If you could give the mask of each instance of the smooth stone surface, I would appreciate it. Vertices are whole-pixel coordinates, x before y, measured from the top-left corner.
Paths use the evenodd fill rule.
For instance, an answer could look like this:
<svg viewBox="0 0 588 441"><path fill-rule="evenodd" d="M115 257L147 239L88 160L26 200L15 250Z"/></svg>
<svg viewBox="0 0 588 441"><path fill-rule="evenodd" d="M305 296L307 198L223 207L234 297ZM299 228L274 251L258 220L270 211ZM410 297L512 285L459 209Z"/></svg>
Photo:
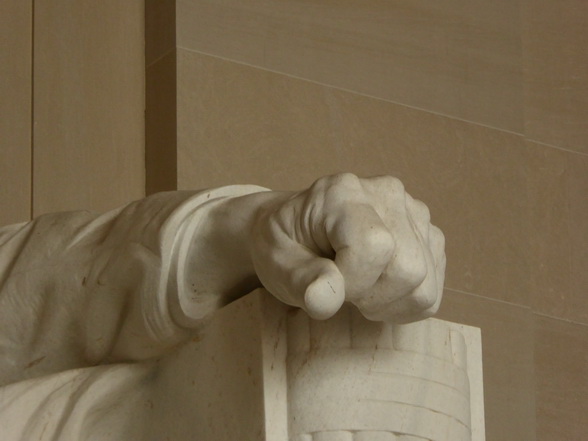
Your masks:
<svg viewBox="0 0 588 441"><path fill-rule="evenodd" d="M525 134L529 139L553 146L588 154L588 86L588 55L584 49L588 44L588 33L585 28L588 18L588 3L582 0L543 1L537 0L520 0L524 19L522 23L524 83Z"/></svg>
<svg viewBox="0 0 588 441"><path fill-rule="evenodd" d="M348 307L326 322L315 322L304 313L281 305L263 291L258 291L218 312L202 340L189 343L176 354L161 362L155 390L159 419L148 432L177 440L190 439L223 440L236 438L275 441L365 441L390 441L419 439L440 440L484 440L483 403L480 334L475 328L432 319L408 325L391 326L370 322L356 316ZM335 340L321 340L320 347L308 345L322 329L334 327L341 329L344 322L351 333L361 332L365 325L379 330L372 335L370 346L342 348ZM447 344L442 349L425 343L423 338L441 339L444 334ZM425 411L429 405L440 406L441 413ZM461 415L462 423L442 415ZM305 426L313 427L310 433L300 431ZM381 401L382 394L388 394L388 399ZM463 424L471 428L471 436Z"/></svg>
<svg viewBox="0 0 588 441"><path fill-rule="evenodd" d="M0 226L29 220L31 216L31 160L32 142L31 134L32 86L32 1L12 0L3 0L0 5L0 208Z"/></svg>
<svg viewBox="0 0 588 441"><path fill-rule="evenodd" d="M514 439L528 441L534 441L536 437L536 423L535 408L540 404L536 401L535 392L534 330L532 309L469 294L445 289L443 302L437 317L443 320L461 323L481 329L484 355L484 402L487 440Z"/></svg>
<svg viewBox="0 0 588 441"><path fill-rule="evenodd" d="M535 221L531 224L530 250L532 251L530 263L535 272L532 281L533 294L531 305L536 312L588 325L588 304L586 295L588 282L588 202L588 156L578 153L546 148L534 142L528 142L527 157L525 172L528 176L528 185L530 214Z"/></svg>
<svg viewBox="0 0 588 441"><path fill-rule="evenodd" d="M535 315L535 369L537 389L537 441L547 441L557 439L575 440L584 438L588 429L588 422L585 417L588 413L588 337L588 326L558 320L548 317Z"/></svg>
<svg viewBox="0 0 588 441"><path fill-rule="evenodd" d="M407 325L391 325L366 321L355 309L349 307L343 309L334 317L324 322L312 320L299 311L290 311L288 318L288 356L287 361L290 438L301 439L309 435L314 440L330 439L339 441L363 439L371 433L378 433L377 437L406 436L435 440L472 440L485 439L483 401L480 336L476 329L431 319Z"/></svg>
<svg viewBox="0 0 588 441"><path fill-rule="evenodd" d="M176 0L145 0L145 66L147 67L151 65L170 51L175 49L176 37Z"/></svg>
<svg viewBox="0 0 588 441"><path fill-rule="evenodd" d="M523 129L521 66L520 6L517 1L499 0L490 3L456 0L434 3L425 0L365 1L312 2L252 0L245 3L235 0L225 0L213 3L201 0L177 0L177 47L208 54L328 85L494 127L520 133Z"/></svg>
<svg viewBox="0 0 588 441"><path fill-rule="evenodd" d="M146 68L146 109L145 116L146 128L145 161L146 174L145 191L147 195L162 191L177 190L177 117L176 76L176 52L172 50ZM157 0L151 3L159 3Z"/></svg>
<svg viewBox="0 0 588 441"><path fill-rule="evenodd" d="M34 20L34 66L33 135L34 139L33 188L33 217L49 212L87 209L102 212L144 196L145 167L144 156L144 91L145 85L144 62L143 1L134 0L121 3L111 0L97 2L86 0L73 2L60 0L50 3L35 3Z"/></svg>

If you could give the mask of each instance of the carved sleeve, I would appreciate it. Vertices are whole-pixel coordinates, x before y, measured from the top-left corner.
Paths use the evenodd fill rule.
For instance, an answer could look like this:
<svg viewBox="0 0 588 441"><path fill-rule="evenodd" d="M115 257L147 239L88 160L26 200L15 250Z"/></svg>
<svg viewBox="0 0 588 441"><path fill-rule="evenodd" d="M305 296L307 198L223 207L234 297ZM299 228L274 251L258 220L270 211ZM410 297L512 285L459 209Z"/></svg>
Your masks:
<svg viewBox="0 0 588 441"><path fill-rule="evenodd" d="M225 187L211 191L159 193L102 215L86 212L72 212L48 214L26 223L0 228L0 385L62 370L112 361L143 359L159 355L189 336L188 331L174 322L169 311L169 298L183 294L169 291L179 264L174 253L184 240L195 240L181 236L188 225L206 214L206 206L219 198L261 191L258 187ZM197 229L189 229L191 235L198 234Z"/></svg>

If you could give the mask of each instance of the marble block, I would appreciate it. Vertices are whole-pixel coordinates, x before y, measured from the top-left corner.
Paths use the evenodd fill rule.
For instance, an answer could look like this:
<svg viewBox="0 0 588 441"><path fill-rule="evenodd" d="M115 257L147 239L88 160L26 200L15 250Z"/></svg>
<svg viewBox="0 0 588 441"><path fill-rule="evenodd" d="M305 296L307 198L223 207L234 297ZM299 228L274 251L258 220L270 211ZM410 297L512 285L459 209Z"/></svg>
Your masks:
<svg viewBox="0 0 588 441"><path fill-rule="evenodd" d="M261 289L217 312L200 341L192 341L174 354L160 361L150 400L154 403L147 432L157 439L222 441L229 439L280 441L485 441L482 379L481 340L479 329L435 319L430 319L406 325L393 325L367 321L352 307L345 307L331 319L324 321L311 320L303 311L285 306Z"/></svg>

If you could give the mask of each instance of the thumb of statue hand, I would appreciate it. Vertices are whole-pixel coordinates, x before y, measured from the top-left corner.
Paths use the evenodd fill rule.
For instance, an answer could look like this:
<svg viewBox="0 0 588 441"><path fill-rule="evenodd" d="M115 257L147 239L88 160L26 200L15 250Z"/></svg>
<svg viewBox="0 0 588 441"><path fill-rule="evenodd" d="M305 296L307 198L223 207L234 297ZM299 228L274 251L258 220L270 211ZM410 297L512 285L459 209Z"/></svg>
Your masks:
<svg viewBox="0 0 588 441"><path fill-rule="evenodd" d="M334 264L333 265L334 269L326 268L331 266L327 264L321 274L306 287L304 298L304 308L311 317L317 319L327 319L334 315L341 307L345 300L345 290L343 277ZM327 259L317 258L318 259L333 263Z"/></svg>
<svg viewBox="0 0 588 441"><path fill-rule="evenodd" d="M343 277L336 265L331 259L320 257L304 246L284 236L278 239L274 236L260 247L260 241L253 257L256 272L263 286L277 298L287 304L303 308L313 319L326 319L334 315L341 307L345 300L345 290Z"/></svg>

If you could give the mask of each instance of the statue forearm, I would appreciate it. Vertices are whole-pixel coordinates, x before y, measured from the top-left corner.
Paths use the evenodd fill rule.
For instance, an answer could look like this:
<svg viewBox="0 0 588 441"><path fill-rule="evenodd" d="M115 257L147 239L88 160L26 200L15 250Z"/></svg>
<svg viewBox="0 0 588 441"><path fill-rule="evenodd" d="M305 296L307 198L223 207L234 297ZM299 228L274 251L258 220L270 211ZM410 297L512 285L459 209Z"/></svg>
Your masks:
<svg viewBox="0 0 588 441"><path fill-rule="evenodd" d="M189 242L189 246L184 245L183 250L176 250L181 266L178 270L177 285L171 287L172 315L176 321L186 327L197 326L197 321L221 307L261 286L261 283L254 267L251 254L251 245L254 223L261 213L270 211L293 193L267 191L226 198L212 202L205 215L192 223L193 230L181 240Z"/></svg>
<svg viewBox="0 0 588 441"><path fill-rule="evenodd" d="M41 374L108 361L142 359L162 354L190 334L172 318L167 304L178 294L169 290L169 281L176 276L172 267L174 241L182 224L191 213L198 212L202 219L207 219L207 194L213 198L264 190L258 187L247 187L241 190L234 188L213 190L209 193L177 192L155 195L102 215L85 212L56 213L43 216L25 224L0 229L0 334L3 338L0 344L0 384ZM194 240L202 238L199 232Z"/></svg>
<svg viewBox="0 0 588 441"><path fill-rule="evenodd" d="M124 249L117 251L117 259L127 266L127 271L114 264L112 277L123 277L115 284L120 287L125 284L125 278L133 282L129 286L129 297L113 347L108 353L109 360L141 359L157 356L191 336L215 310L259 286L247 252L248 229L257 206L252 200L262 200L272 193L260 187L250 186L230 186L197 193L178 206L160 226L156 235L152 230L144 241L152 241L157 237L157 243L146 247L144 242L128 241ZM100 302L101 296L96 296L96 302ZM145 217L148 213L138 214Z"/></svg>
<svg viewBox="0 0 588 441"><path fill-rule="evenodd" d="M348 173L319 179L309 189L298 192L274 192L257 186L233 186L198 192L171 192L154 195L101 216L81 212L49 215L36 220L14 233L0 230L0 289L2 337L0 369L7 366L18 373L30 365L42 373L108 361L139 360L157 356L184 340L217 309L261 285L283 302L303 309L315 319L325 319L335 314L345 301L353 303L366 318L379 321L406 322L429 317L437 311L442 293L445 267L444 236L431 222L427 206L408 195L399 181L391 176L362 179Z"/></svg>

